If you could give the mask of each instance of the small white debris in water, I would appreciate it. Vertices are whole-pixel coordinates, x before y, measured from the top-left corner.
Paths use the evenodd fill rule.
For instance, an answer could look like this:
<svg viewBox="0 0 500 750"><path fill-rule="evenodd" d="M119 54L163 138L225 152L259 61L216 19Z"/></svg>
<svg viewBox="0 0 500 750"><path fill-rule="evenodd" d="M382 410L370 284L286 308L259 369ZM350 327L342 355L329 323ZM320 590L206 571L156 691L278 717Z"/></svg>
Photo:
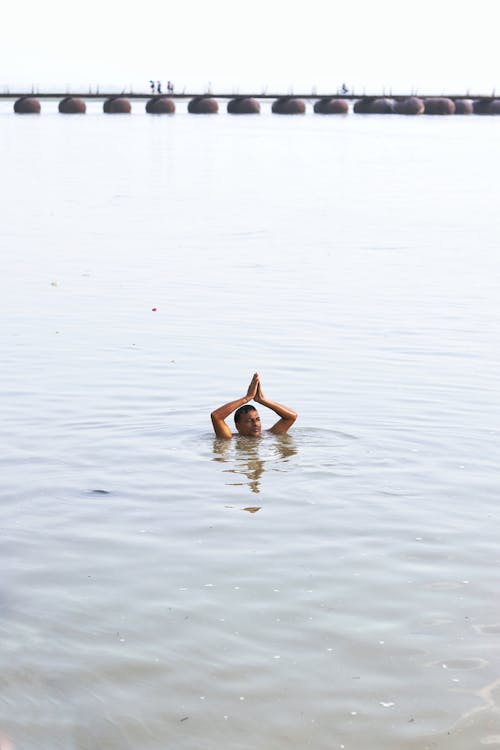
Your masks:
<svg viewBox="0 0 500 750"><path fill-rule="evenodd" d="M349 713L353 716L357 715L357 711L352 711Z"/></svg>
<svg viewBox="0 0 500 750"><path fill-rule="evenodd" d="M380 645L384 645L385 643L386 642L382 640L380 641L379 642Z"/></svg>
<svg viewBox="0 0 500 750"><path fill-rule="evenodd" d="M244 701L245 699L245 697L244 696L240 696L240 701Z"/></svg>
<svg viewBox="0 0 500 750"><path fill-rule="evenodd" d="M280 655L274 655L273 658L275 659L279 659L281 658Z"/></svg>
<svg viewBox="0 0 500 750"><path fill-rule="evenodd" d="M327 648L328 653L329 652L331 652L334 650L331 648Z"/></svg>
<svg viewBox="0 0 500 750"><path fill-rule="evenodd" d="M208 583L203 586L208 587L212 587L215 585L211 583Z"/></svg>
<svg viewBox="0 0 500 750"><path fill-rule="evenodd" d="M187 590L187 587L182 587L178 590L185 591Z"/></svg>
<svg viewBox="0 0 500 750"><path fill-rule="evenodd" d="M392 707L396 704L393 702L380 702L380 705L385 708Z"/></svg>
<svg viewBox="0 0 500 750"><path fill-rule="evenodd" d="M442 665L441 665L443 669L447 669L448 668L447 665L443 663Z"/></svg>
<svg viewBox="0 0 500 750"><path fill-rule="evenodd" d="M273 589L273 592L278 592L281 590L277 589Z"/></svg>
<svg viewBox="0 0 500 750"><path fill-rule="evenodd" d="M234 589L234 590L238 590L241 588L239 586L235 586Z"/></svg>
<svg viewBox="0 0 500 750"><path fill-rule="evenodd" d="M463 580L462 583L465 584L467 584L471 582L467 580Z"/></svg>
<svg viewBox="0 0 500 750"><path fill-rule="evenodd" d="M228 718L228 715L224 715L224 720L228 720L229 716Z"/></svg>
<svg viewBox="0 0 500 750"><path fill-rule="evenodd" d="M123 643L124 641L125 643L125 639L124 638L120 638L119 641Z"/></svg>
<svg viewBox="0 0 500 750"><path fill-rule="evenodd" d="M459 678L452 678L452 681L456 683L460 682Z"/></svg>
<svg viewBox="0 0 500 750"><path fill-rule="evenodd" d="M421 537L416 537L415 540L418 541L423 541L423 538Z"/></svg>
<svg viewBox="0 0 500 750"><path fill-rule="evenodd" d="M200 696L200 700L205 700L205 696Z"/></svg>

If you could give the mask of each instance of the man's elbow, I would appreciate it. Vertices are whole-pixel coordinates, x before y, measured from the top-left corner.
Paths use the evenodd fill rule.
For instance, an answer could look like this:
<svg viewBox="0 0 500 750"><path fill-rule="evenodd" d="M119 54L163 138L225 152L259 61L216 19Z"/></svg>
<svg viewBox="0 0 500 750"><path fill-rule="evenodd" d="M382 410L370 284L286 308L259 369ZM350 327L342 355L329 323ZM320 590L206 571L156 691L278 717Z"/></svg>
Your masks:
<svg viewBox="0 0 500 750"><path fill-rule="evenodd" d="M217 431L217 428L222 426L225 427L225 422L222 416L220 415L219 410L215 410L211 413L210 417L211 417L212 424Z"/></svg>
<svg viewBox="0 0 500 750"><path fill-rule="evenodd" d="M295 422L298 417L298 413L294 412L290 413L292 414L287 415L287 417L283 418L282 425L283 423L286 428L287 431Z"/></svg>

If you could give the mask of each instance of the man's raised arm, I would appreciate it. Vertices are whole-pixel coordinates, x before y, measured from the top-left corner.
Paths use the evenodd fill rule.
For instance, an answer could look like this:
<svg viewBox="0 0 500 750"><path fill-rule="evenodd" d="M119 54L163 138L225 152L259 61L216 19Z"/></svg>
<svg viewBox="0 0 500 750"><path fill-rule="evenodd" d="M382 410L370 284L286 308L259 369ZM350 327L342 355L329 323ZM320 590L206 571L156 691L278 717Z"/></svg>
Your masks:
<svg viewBox="0 0 500 750"><path fill-rule="evenodd" d="M233 412L240 407L244 405L256 397L257 389L259 381L258 373L254 373L253 377L247 391L246 396L239 398L224 405L215 410L211 414L211 418L214 430L218 438L232 438L232 432L224 420Z"/></svg>
<svg viewBox="0 0 500 750"><path fill-rule="evenodd" d="M257 390L255 397L255 401L274 411L280 418L269 431L274 434L285 434L293 424L297 418L298 414L289 408L276 402L266 399L262 392L260 381L258 381Z"/></svg>

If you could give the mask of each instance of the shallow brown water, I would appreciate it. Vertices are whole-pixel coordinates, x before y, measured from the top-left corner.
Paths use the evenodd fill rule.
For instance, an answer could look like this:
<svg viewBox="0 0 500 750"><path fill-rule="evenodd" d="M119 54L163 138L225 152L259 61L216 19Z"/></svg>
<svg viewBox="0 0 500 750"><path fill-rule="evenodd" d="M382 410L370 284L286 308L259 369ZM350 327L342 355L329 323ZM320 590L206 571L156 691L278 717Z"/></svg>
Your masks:
<svg viewBox="0 0 500 750"><path fill-rule="evenodd" d="M498 550L498 235L498 127L494 118L275 118L188 117L107 117L95 111L69 120L50 111L37 118L16 118L6 110L0 114L4 184L3 272L0 281L4 323L0 529L0 729L22 750L161 748L300 749L457 750L500 745ZM301 417L288 437L226 443L213 439L208 416L212 408L242 393L257 368L268 396L296 408Z"/></svg>

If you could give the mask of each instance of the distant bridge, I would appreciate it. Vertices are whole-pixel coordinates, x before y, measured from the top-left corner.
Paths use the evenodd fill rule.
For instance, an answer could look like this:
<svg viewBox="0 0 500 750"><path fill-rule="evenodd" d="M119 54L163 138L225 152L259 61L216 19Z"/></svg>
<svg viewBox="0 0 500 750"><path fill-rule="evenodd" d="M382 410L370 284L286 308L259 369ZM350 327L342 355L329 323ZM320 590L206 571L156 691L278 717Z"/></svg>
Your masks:
<svg viewBox="0 0 500 750"><path fill-rule="evenodd" d="M272 113L283 115L300 115L306 113L306 101L313 101L314 113L326 115L346 115L350 110L349 102L353 102L352 111L357 114L442 115L500 115L500 98L495 98L493 90L492 95L467 93L442 95L392 94L357 94L351 91L329 94L315 92L288 94L273 92L248 93L208 92L201 93L168 91L164 93L124 91L120 93L99 91L96 86L95 91L69 93L65 92L0 92L0 98L14 100L14 111L18 114L39 114L41 110L41 100L59 100L58 109L61 114L84 114L86 110L86 100L103 100L103 111L107 114L128 114L132 111L131 100L146 100L145 111L151 114L174 114L176 110L176 100L188 100L187 111L193 114L217 114L219 110L219 100L228 100L227 112L231 114L258 114L261 110L260 100L272 100Z"/></svg>

